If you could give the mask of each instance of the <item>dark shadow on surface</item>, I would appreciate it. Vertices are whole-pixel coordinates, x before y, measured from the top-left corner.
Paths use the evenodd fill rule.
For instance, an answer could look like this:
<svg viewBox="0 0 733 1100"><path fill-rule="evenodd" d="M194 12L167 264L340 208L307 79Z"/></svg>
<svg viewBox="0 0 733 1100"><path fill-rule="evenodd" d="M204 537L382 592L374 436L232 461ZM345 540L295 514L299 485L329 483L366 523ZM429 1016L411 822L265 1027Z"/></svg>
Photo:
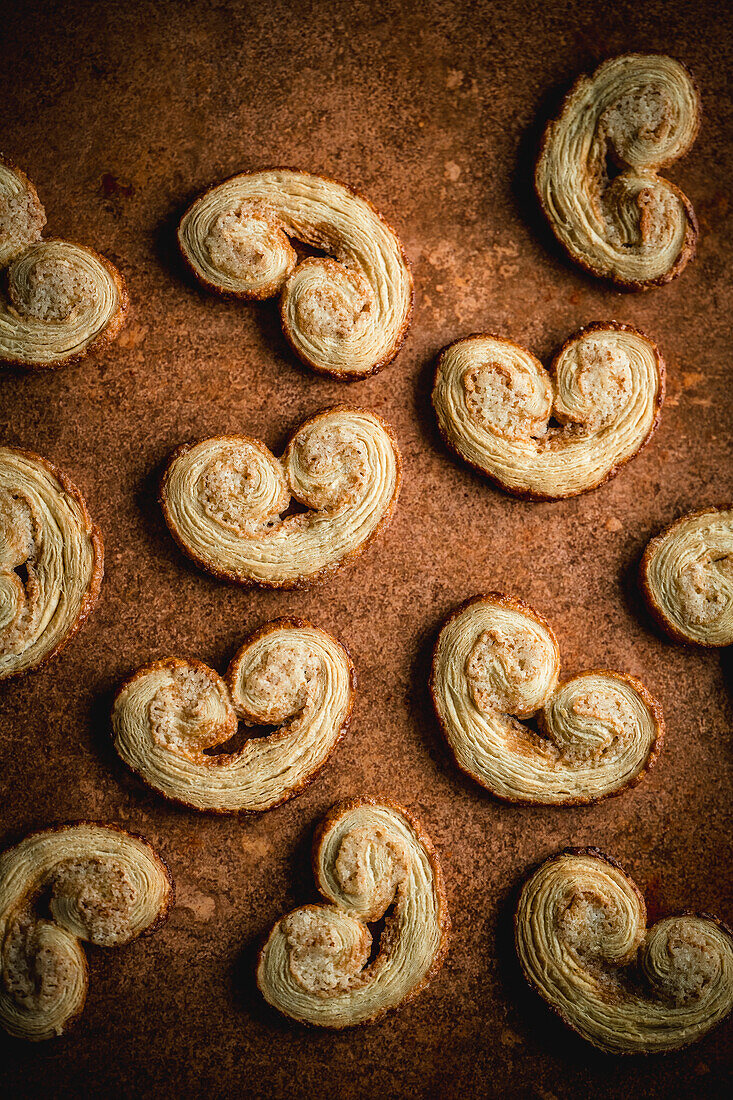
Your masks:
<svg viewBox="0 0 733 1100"><path fill-rule="evenodd" d="M177 230L181 219L188 208L201 192L196 191L189 194L187 198L174 200L170 206L168 212L158 224L153 233L153 244L155 256L176 281L185 284L189 290L195 291L203 299L211 295L202 286L184 261L177 243Z"/></svg>
<svg viewBox="0 0 733 1100"><path fill-rule="evenodd" d="M458 467L468 475L473 483L490 493L497 495L500 491L492 482L456 455L446 443L439 429L432 401L432 395L438 358L443 348L441 347L427 357L419 369L414 396L413 407L424 438L433 450ZM454 339L463 339L466 333L456 333Z"/></svg>
<svg viewBox="0 0 733 1100"><path fill-rule="evenodd" d="M547 88L539 100L531 123L523 132L518 144L514 170L511 179L511 192L521 217L537 241L557 264L566 272L572 272L588 287L611 289L621 292L634 292L628 288L618 286L611 281L590 274L570 257L556 237L541 207L534 185L535 168L545 129L548 123L559 115L565 97L578 77L584 73L592 73L608 55L604 52L588 58L585 62L576 55L573 59L575 63L565 79Z"/></svg>
<svg viewBox="0 0 733 1100"><path fill-rule="evenodd" d="M251 938L245 945L236 959L228 974L228 993L236 1012L240 1014L244 1013L250 1020L284 1034L288 1034L295 1025L271 1006L264 998L257 987L256 974L259 954L270 932L269 927L266 931Z"/></svg>
<svg viewBox="0 0 733 1100"><path fill-rule="evenodd" d="M639 568L647 541L635 551L621 570L619 581L626 605L632 616L646 631L669 643L669 640L653 618L641 591L639 581Z"/></svg>
<svg viewBox="0 0 733 1100"><path fill-rule="evenodd" d="M214 757L239 754L249 740L264 739L274 733L285 732L286 728L285 723L281 726L248 726L240 721L237 730L231 737L224 741L202 750L204 755Z"/></svg>
<svg viewBox="0 0 733 1100"><path fill-rule="evenodd" d="M229 585L234 583L222 578L215 578L200 567L179 548L169 530L164 518L159 499L159 491L160 481L169 459L169 453L157 466L142 478L134 488L134 500L143 518L143 529L148 542L148 552L156 561L162 559L194 576L203 584L216 585ZM180 440L181 444L190 440Z"/></svg>
<svg viewBox="0 0 733 1100"><path fill-rule="evenodd" d="M336 381L339 386L360 381L358 377L339 380L319 375L311 370L293 351L283 333L280 311L280 294L264 300L251 300L233 295L219 294L210 290L202 284L184 260L178 245L177 234L179 224L187 209L203 191L191 192L185 200L177 200L172 203L168 212L159 223L153 234L153 245L155 256L177 284L182 284L213 308L218 304L223 308L232 303L245 314L253 319L264 344L275 359L295 367L299 373L316 381ZM299 263L305 258L330 256L328 253L291 238Z"/></svg>
<svg viewBox="0 0 733 1100"><path fill-rule="evenodd" d="M427 357L420 366L418 374L414 398L414 407L418 421L427 440L433 448L446 454L450 454L439 431L436 418L431 399L437 365L438 357L442 349L438 348Z"/></svg>
<svg viewBox="0 0 733 1100"><path fill-rule="evenodd" d="M409 709L420 732L423 745L437 770L466 793L474 797L482 789L458 767L442 732L436 716L429 685L433 651L446 616L442 616L432 627L423 632L419 638L417 652L412 664L408 702Z"/></svg>
<svg viewBox="0 0 733 1100"><path fill-rule="evenodd" d="M93 696L88 715L88 726L91 742L95 757L104 767L109 776L125 794L142 802L141 810L152 811L159 796L144 784L124 763L114 748L111 718L112 707L119 683Z"/></svg>
<svg viewBox="0 0 733 1100"><path fill-rule="evenodd" d="M243 1012L253 1020L282 1034L291 1033L294 1028L306 1027L284 1016L265 1001L257 986L255 978L259 954L275 922L301 905L324 902L316 887L311 864L314 831L324 814L320 814L313 821L304 826L287 862L287 877L292 886L288 896L292 899L267 927L247 941L230 969L228 987L236 1012Z"/></svg>
<svg viewBox="0 0 733 1100"><path fill-rule="evenodd" d="M596 1070L609 1069L614 1060L612 1055L603 1055L569 1029L530 986L524 976L516 951L514 936L514 919L522 888L531 875L543 861L526 869L500 897L498 907L496 938L497 975L507 994L507 999L511 1006L511 1024L530 1046L536 1042L542 1049L543 1054L572 1062L573 1066L593 1064Z"/></svg>

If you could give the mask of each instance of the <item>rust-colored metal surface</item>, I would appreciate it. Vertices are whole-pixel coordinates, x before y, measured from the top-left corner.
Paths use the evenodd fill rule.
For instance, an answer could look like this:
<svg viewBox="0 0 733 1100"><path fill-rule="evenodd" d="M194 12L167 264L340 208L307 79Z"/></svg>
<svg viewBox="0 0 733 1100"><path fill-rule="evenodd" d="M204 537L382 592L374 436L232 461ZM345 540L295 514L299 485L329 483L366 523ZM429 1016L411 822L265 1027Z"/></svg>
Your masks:
<svg viewBox="0 0 733 1100"><path fill-rule="evenodd" d="M0 1093L15 1097L538 1097L717 1096L731 1083L731 1023L685 1052L661 1058L619 1060L598 1054L563 1028L530 994L517 971L509 931L515 889L535 863L567 844L599 846L620 859L646 893L652 918L691 906L733 919L730 655L681 648L662 639L640 605L634 570L648 538L679 513L733 497L730 443L731 181L731 14L724 3L659 0L643 3L428 0L424 3L79 3L6 5L2 17L2 149L34 179L55 233L89 244L113 258L128 279L132 315L119 341L102 354L53 373L2 372L2 441L33 449L64 468L80 486L106 542L106 574L97 610L60 659L0 691L1 839L6 844L33 828L84 816L142 831L168 861L178 888L178 903L163 930L120 951L89 948L90 992L83 1018L66 1037L31 1047L0 1038ZM441 741L426 692L429 655L440 622L461 600L484 589L503 589L525 599L549 619L560 640L565 673L606 665L638 676L664 704L668 734L659 765L637 789L591 808L547 809L502 805L456 772ZM351 730L324 771L300 798L258 818L212 817L170 806L134 780L110 749L110 694L126 673L157 656L196 656L222 670L246 633L281 614L303 616L341 637L354 656L360 684ZM192 284L175 257L173 230L183 206L202 188L238 170L282 163L342 178L364 192L398 230L413 264L417 305L408 342L389 369L347 388L302 369L283 342L275 305L220 301ZM306 415L345 398L376 410L395 426L404 456L404 489L392 527L355 565L322 587L294 593L245 591L204 576L175 549L155 500L156 473L177 443L211 434L245 431L276 449ZM331 1035L286 1023L263 1005L252 981L255 945L284 911L315 896L308 855L313 826L339 797L378 792L398 799L420 818L442 855L455 932L442 973L414 1003L370 1028ZM668 364L668 395L659 429L648 449L600 491L564 503L536 504L513 500L455 461L439 440L428 401L435 355L443 344L483 328L511 336L544 358L582 323L611 318L637 324L659 342ZM531 196L531 163L541 124L575 76L615 53L637 49L669 52L689 64L703 92L704 122L693 151L668 172L692 199L702 227L698 258L678 281L648 294L625 295L583 274L559 254Z"/></svg>

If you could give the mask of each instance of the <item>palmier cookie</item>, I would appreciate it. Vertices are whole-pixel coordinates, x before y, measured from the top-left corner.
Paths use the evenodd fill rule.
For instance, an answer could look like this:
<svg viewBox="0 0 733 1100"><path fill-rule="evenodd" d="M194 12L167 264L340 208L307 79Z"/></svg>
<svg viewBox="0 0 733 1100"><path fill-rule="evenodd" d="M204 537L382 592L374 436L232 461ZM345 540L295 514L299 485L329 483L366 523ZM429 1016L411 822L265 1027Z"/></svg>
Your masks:
<svg viewBox="0 0 733 1100"><path fill-rule="evenodd" d="M680 189L659 174L660 170L687 153L698 133L701 111L698 93L690 74L680 62L663 55L630 54L605 61L590 78L582 75L565 98L559 115L546 128L535 173L535 187L544 212L555 235L574 261L595 275L606 278L627 289L642 290L664 284L679 275L696 252L697 224L691 203Z"/></svg>
<svg viewBox="0 0 733 1100"><path fill-rule="evenodd" d="M496 796L514 802L563 805L594 802L637 784L654 764L662 745L664 725L661 709L641 682L627 674L603 670L585 671L560 684L559 644L545 619L522 601L498 592L474 597L452 614L441 630L434 652L430 685L438 720L459 767ZM524 723L536 717L539 733Z"/></svg>
<svg viewBox="0 0 733 1100"><path fill-rule="evenodd" d="M282 330L297 356L311 369L346 382L374 373L394 359L406 335L412 308L412 278L402 246L394 231L364 198L345 185L325 178L285 168L240 174L203 193L184 214L178 230L178 243L185 262L208 289L222 294L259 300L279 295ZM300 257L290 240L326 255Z"/></svg>
<svg viewBox="0 0 733 1100"><path fill-rule="evenodd" d="M219 577L241 584L275 588L295 588L329 577L346 562L358 556L388 523L395 508L401 481L401 461L393 431L374 412L339 405L304 421L292 436L281 459L277 459L260 441L243 436L223 436L181 446L170 457L161 482L160 499L166 521L179 546L201 567ZM283 516L292 499L307 510Z"/></svg>
<svg viewBox="0 0 733 1100"><path fill-rule="evenodd" d="M88 971L81 940L105 947L123 945L152 930L163 921L173 900L173 886L166 866L144 839L113 826L84 822L35 832L0 856L0 1024L13 1036L38 1041L60 1035L81 1014L87 993Z"/></svg>
<svg viewBox="0 0 733 1100"><path fill-rule="evenodd" d="M432 398L441 434L457 455L513 495L535 500L553 500L580 495L610 479L647 444L659 422L665 387L665 372L662 357L653 341L630 326L616 322L591 324L565 342L547 371L531 353L510 340L486 334L469 336L448 346L439 357Z"/></svg>
<svg viewBox="0 0 733 1100"><path fill-rule="evenodd" d="M29 671L54 657L85 621L97 600L103 575L103 545L100 532L90 518L80 492L67 476L41 457L16 448L0 447L0 679Z"/></svg>
<svg viewBox="0 0 733 1100"><path fill-rule="evenodd" d="M117 336L124 322L128 301L123 277L110 261L89 248L59 239L41 239L46 216L33 185L23 172L0 156L0 361L10 365L41 369L53 368L80 358L92 350L105 346Z"/></svg>
<svg viewBox="0 0 733 1100"><path fill-rule="evenodd" d="M641 588L652 614L672 639L683 643L714 647L733 645L733 507L711 507L681 517L649 542L642 559L640 569Z"/></svg>
<svg viewBox="0 0 733 1100"><path fill-rule="evenodd" d="M416 820L406 810L387 800L359 798L334 806L316 833L313 852L313 867L318 889L326 901L297 908L275 924L260 954L256 981L265 999L283 1014L303 1023L336 1029L369 1023L415 997L440 968L447 949L449 921L442 873L434 847ZM370 961L372 937L367 925L385 919L376 956Z"/></svg>
<svg viewBox="0 0 733 1100"><path fill-rule="evenodd" d="M124 761L149 785L167 797L197 809L220 812L263 811L280 804L301 791L324 765L349 725L356 678L348 652L331 635L300 619L280 619L266 625L248 637L233 659L225 679L198 660L173 658L154 662L134 672L117 691L112 712L115 747ZM239 750L226 751L226 743L236 734L240 720L247 726L277 726L269 735L248 739Z"/></svg>
<svg viewBox="0 0 733 1100"><path fill-rule="evenodd" d="M634 882L615 860L595 848L568 849L544 862L523 886L515 918L515 939L520 962L528 982L565 1022L591 1044L610 1054L653 1054L676 1050L698 1040L724 1019L733 1006L733 937L729 929L714 917L690 913L662 919L649 928L644 898Z"/></svg>

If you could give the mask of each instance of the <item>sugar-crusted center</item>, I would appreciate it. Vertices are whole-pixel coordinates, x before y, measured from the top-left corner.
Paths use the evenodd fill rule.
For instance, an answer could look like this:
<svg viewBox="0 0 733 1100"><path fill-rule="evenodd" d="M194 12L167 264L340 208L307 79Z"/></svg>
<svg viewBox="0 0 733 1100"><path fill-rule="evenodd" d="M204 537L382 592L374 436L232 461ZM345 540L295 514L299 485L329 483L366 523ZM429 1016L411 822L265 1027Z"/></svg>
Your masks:
<svg viewBox="0 0 733 1100"><path fill-rule="evenodd" d="M649 82L642 87L631 90L622 95L602 113L599 122L599 132L610 142L617 157L624 162L638 164L647 161L654 162L654 149L662 142L666 141L670 134L675 116L673 106L666 91L660 84Z"/></svg>
<svg viewBox="0 0 733 1100"><path fill-rule="evenodd" d="M235 209L223 211L215 221L204 241L204 246L214 268L234 278L257 282L267 275L274 263L274 255L285 250L290 251L288 243L271 215L252 204L243 203Z"/></svg>
<svg viewBox="0 0 733 1100"><path fill-rule="evenodd" d="M93 857L65 860L54 870L50 906L51 912L61 925L68 926L71 919L71 929L83 928L88 939L94 943L111 946L125 941L129 936L130 918L138 897L137 890L125 867L111 857Z"/></svg>
<svg viewBox="0 0 733 1100"><path fill-rule="evenodd" d="M8 284L11 301L19 313L41 321L60 323L74 320L81 311L91 308L97 300L98 291L90 272L71 261L59 258L45 258L41 257L24 269L22 281L17 281L11 276Z"/></svg>
<svg viewBox="0 0 733 1100"><path fill-rule="evenodd" d="M517 623L511 631L495 628L483 631L473 646L466 663L466 672L472 697L479 710L486 712L493 710L525 718L534 713L541 704L546 678L546 665L551 656L540 643L535 632Z"/></svg>
<svg viewBox="0 0 733 1100"><path fill-rule="evenodd" d="M723 553L718 555L707 553L691 562L678 573L675 578L676 594L685 620L696 625L705 626L715 623L730 607L733 590L733 553Z"/></svg>
<svg viewBox="0 0 733 1100"><path fill-rule="evenodd" d="M546 429L552 406L552 387L545 371L531 370L526 364L495 361L469 367L463 375L462 382L466 404L469 414L475 421L501 437L508 439L521 439L542 435Z"/></svg>
<svg viewBox="0 0 733 1100"><path fill-rule="evenodd" d="M217 695L210 676L201 669L190 665L171 669L170 680L158 689L149 705L150 732L157 743L167 749L177 749L192 753L200 752L219 743L222 731L222 706L217 707Z"/></svg>
<svg viewBox="0 0 733 1100"><path fill-rule="evenodd" d="M559 421L581 424L589 431L598 431L617 420L632 396L632 369L626 350L599 339L587 338L577 342L572 352L564 355L558 365L556 382L558 387L552 411Z"/></svg>
<svg viewBox="0 0 733 1100"><path fill-rule="evenodd" d="M277 467L274 459L268 459L259 452L245 447L232 446L222 450L206 468L200 481L198 494L202 509L210 518L236 534L251 535L276 518L288 502L281 469Z"/></svg>

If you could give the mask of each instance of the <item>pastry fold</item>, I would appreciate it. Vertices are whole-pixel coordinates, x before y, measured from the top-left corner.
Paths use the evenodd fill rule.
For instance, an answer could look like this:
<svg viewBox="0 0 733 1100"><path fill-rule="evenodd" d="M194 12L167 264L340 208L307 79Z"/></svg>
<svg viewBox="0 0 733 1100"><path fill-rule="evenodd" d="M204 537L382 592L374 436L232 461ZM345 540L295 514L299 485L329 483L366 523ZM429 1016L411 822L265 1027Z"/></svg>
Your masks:
<svg viewBox="0 0 733 1100"><path fill-rule="evenodd" d="M313 851L313 871L325 903L301 906L277 922L261 952L257 970L257 985L267 1001L285 1015L304 1023L333 1028L342 1028L370 1022L416 996L441 966L448 944L449 920L442 873L434 847L416 820L404 809L389 801L359 798L334 806L317 831ZM376 956L370 961L373 940L367 923L385 920Z"/></svg>
<svg viewBox="0 0 733 1100"><path fill-rule="evenodd" d="M346 649L330 635L301 619L279 619L267 624L248 638L232 660L225 681L200 661L175 659L157 661L136 671L120 688L113 703L112 720L115 747L124 761L149 785L167 797L197 809L220 812L258 812L272 808L297 794L316 776L347 729L353 704L356 673ZM278 726L270 735L250 739L237 751L226 751L226 744L236 733L240 719L246 726Z"/></svg>
<svg viewBox="0 0 733 1100"><path fill-rule="evenodd" d="M103 575L103 545L100 532L91 521L82 496L68 477L41 457L19 449L0 446L0 679L29 671L53 657L81 626L97 600Z"/></svg>
<svg viewBox="0 0 733 1100"><path fill-rule="evenodd" d="M723 1020L733 1006L733 937L729 929L714 917L689 913L663 919L648 929L645 902L635 883L616 861L594 848L571 849L545 861L522 888L515 919L515 940L521 966L528 981L568 1025L596 1047L611 1054L652 1054L675 1050L695 1042Z"/></svg>
<svg viewBox="0 0 733 1100"><path fill-rule="evenodd" d="M160 499L166 521L179 546L201 567L219 577L245 585L279 588L299 587L327 577L364 550L388 522L394 510L401 483L401 459L392 430L377 415L358 408L336 406L305 421L292 436L281 459L277 459L260 441L243 436L218 437L179 447L171 456L161 482ZM282 517L292 500L304 506L306 510Z"/></svg>
<svg viewBox="0 0 733 1100"><path fill-rule="evenodd" d="M203 193L185 213L179 225L178 239L182 257L200 281L211 291L242 298L263 299L279 294L283 332L299 358L314 370L348 382L373 373L394 359L407 333L412 305L412 279L402 246L394 231L365 199L343 184L325 178L287 169L273 169L238 175ZM324 254L299 257L290 240Z"/></svg>
<svg viewBox="0 0 733 1100"><path fill-rule="evenodd" d="M55 367L72 361L114 340L123 324L128 302L123 277L109 261L90 249L64 240L40 239L46 217L34 187L23 173L0 157L0 267L4 269L0 286L0 360L9 364L42 369Z"/></svg>
<svg viewBox="0 0 733 1100"><path fill-rule="evenodd" d="M694 254L698 228L691 204L681 190L657 173L690 150L698 131L701 111L698 93L690 74L682 64L668 56L632 54L605 61L590 77L582 75L565 98L559 115L546 128L535 173L535 185L540 203L553 231L572 259L595 275L609 279L628 289L641 290L664 284L679 275Z"/></svg>
<svg viewBox="0 0 733 1100"><path fill-rule="evenodd" d="M591 324L568 339L555 357L548 372L531 353L507 339L485 334L472 335L447 346L438 359L432 398L441 434L456 454L511 494L533 500L550 500L571 497L592 490L618 473L649 441L659 421L665 388L665 366L654 341L627 324L611 322Z"/></svg>
<svg viewBox="0 0 733 1100"><path fill-rule="evenodd" d="M712 647L733 645L733 507L710 507L681 517L649 542L639 567L641 588L652 614L672 639L684 643Z"/></svg>
<svg viewBox="0 0 733 1100"><path fill-rule="evenodd" d="M165 864L142 838L112 826L83 822L34 833L0 856L0 1024L13 1036L38 1041L61 1034L83 1010L88 984L87 964L80 940L107 947L126 944L145 932L151 932L165 917L173 899L173 886Z"/></svg>
<svg viewBox="0 0 733 1100"><path fill-rule="evenodd" d="M474 597L452 614L440 632L433 655L430 688L438 720L459 767L496 796L511 802L564 805L594 802L637 784L654 764L662 745L664 726L661 708L639 681L627 674L595 669L559 683L560 661L558 643L546 620L522 601L498 592ZM536 717L539 733L524 723Z"/></svg>

